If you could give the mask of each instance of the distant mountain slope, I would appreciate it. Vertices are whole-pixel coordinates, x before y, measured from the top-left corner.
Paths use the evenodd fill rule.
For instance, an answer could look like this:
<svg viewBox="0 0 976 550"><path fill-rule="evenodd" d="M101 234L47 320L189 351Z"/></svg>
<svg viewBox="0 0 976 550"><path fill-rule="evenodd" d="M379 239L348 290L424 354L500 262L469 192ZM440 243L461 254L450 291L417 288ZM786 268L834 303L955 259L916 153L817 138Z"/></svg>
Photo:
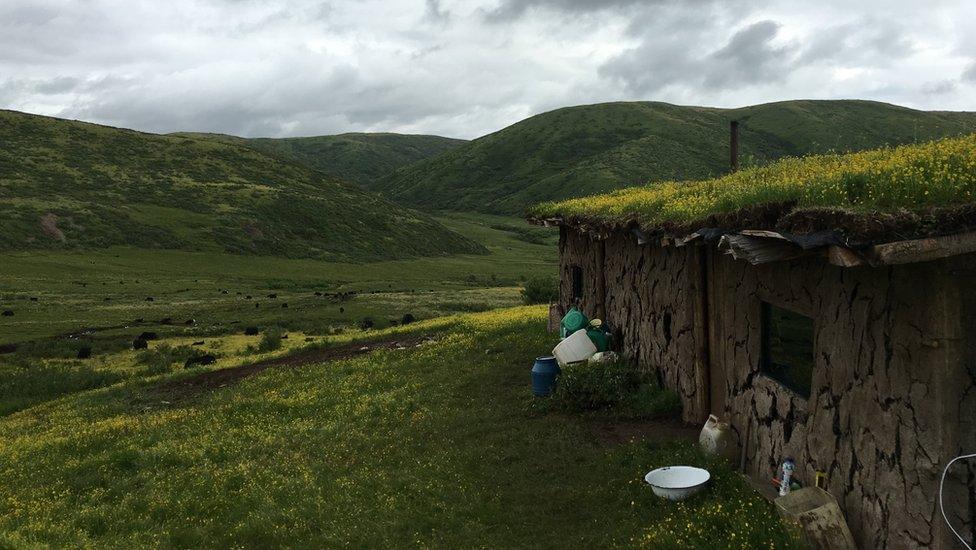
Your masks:
<svg viewBox="0 0 976 550"><path fill-rule="evenodd" d="M348 182L370 189L382 178L402 167L435 156L463 145L467 141L437 136L382 133L350 133L337 135L275 139L271 138L245 138L215 134L200 134L184 133L180 135L212 138L245 145L280 158L291 159Z"/></svg>
<svg viewBox="0 0 976 550"><path fill-rule="evenodd" d="M394 204L349 184L339 182L300 164L277 159L245 147L214 140L150 134L9 111L0 111L0 251L40 248L84 248L126 245L148 248L172 248L343 260L364 260L483 251L481 246L451 231L425 215Z"/></svg>
<svg viewBox="0 0 976 550"><path fill-rule="evenodd" d="M470 210L498 213L520 213L535 203L593 194L664 179L702 179L728 171L729 120L738 119L741 124L741 157L743 164L762 163L781 157L831 151L844 152L927 140L939 137L976 132L976 113L926 112L870 101L789 101L735 109L688 107L652 102L614 103L564 108L533 117L428 160L401 169L376 188L391 199L427 209Z"/></svg>

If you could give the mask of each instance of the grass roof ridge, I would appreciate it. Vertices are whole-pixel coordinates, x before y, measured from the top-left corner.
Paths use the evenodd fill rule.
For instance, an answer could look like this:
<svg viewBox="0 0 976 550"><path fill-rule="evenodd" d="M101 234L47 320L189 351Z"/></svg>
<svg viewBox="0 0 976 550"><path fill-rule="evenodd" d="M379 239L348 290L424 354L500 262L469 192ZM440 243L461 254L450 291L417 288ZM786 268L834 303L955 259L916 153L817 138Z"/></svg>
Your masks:
<svg viewBox="0 0 976 550"><path fill-rule="evenodd" d="M754 167L716 178L694 181L667 181L623 189L606 194L542 203L529 210L528 216L534 218L563 218L567 223L619 228L636 225L646 230L676 234L689 233L704 227L735 229L784 229L802 232L832 230L862 238L865 232L858 220L886 219L888 228L900 225L890 223L891 217L901 214L912 222L897 231L915 234L939 233L940 217L953 218L953 228L976 226L976 219L970 219L976 188L976 133L916 144L882 148L853 153L816 155L784 158L764 166ZM791 217L803 219L802 227L778 227ZM813 222L811 217L802 215L804 211L824 213L822 223ZM872 241L881 237L875 227ZM965 220L959 220L959 211L965 212Z"/></svg>

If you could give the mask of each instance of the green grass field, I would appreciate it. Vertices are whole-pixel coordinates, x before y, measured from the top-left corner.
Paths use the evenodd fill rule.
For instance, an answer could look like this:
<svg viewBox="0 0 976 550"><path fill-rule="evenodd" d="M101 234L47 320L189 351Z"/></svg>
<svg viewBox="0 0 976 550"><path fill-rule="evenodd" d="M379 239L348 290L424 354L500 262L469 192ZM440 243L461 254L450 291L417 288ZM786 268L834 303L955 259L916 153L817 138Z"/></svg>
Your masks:
<svg viewBox="0 0 976 550"><path fill-rule="evenodd" d="M120 372L105 367L103 356L129 348L135 337L146 331L193 341L242 333L247 326L256 326L262 331L275 328L321 336L356 329L369 319L376 330L401 321L408 314L420 320L461 312L481 311L520 304L520 283L530 276L555 272L555 232L530 228L521 220L489 216L460 214L439 218L442 223L482 244L491 252L487 255L461 255L359 264L350 264L226 254L122 248L83 252L40 251L0 254L0 310L11 310L15 315L0 317L0 344L20 344L16 353L0 354L0 415L58 396L120 381ZM79 349L92 347L92 359L76 360ZM139 373L125 371L126 378Z"/></svg>
<svg viewBox="0 0 976 550"><path fill-rule="evenodd" d="M184 393L159 385L193 375L183 370L148 378L125 378L105 388L77 392L0 418L0 546L161 547L432 547L545 548L631 546L662 548L787 548L795 543L772 509L738 475L687 445L650 440L616 443L601 440L589 415L541 412L528 390L532 358L550 348L555 337L544 332L545 308L529 307L427 321L368 336L388 338L404 330L434 336L433 342L402 350L382 351L342 361L271 370L222 387ZM701 494L679 505L657 499L641 480L649 469L675 463L703 465L713 473L713 483ZM122 351L105 359L118 370L130 369L131 353ZM336 344L364 335L346 334L328 339Z"/></svg>
<svg viewBox="0 0 976 550"><path fill-rule="evenodd" d="M440 218L442 223L489 248L489 255L460 255L367 263L345 263L162 250L154 251L119 247L87 252L55 252L39 251L2 254L0 264L0 309L13 309L14 317L0 317L0 344L45 337L92 328L132 325L135 319L144 319L139 325L166 332L222 331L235 319L243 324L281 324L291 329L318 330L354 324L370 316L379 328L409 312L420 319L460 311L475 311L516 304L519 284L528 276L555 271L555 232L536 230L537 242L527 242L519 231L527 230L523 220L487 216L459 214ZM177 325L194 318L196 326L175 328L156 323L168 317ZM358 293L343 301L313 293Z"/></svg>

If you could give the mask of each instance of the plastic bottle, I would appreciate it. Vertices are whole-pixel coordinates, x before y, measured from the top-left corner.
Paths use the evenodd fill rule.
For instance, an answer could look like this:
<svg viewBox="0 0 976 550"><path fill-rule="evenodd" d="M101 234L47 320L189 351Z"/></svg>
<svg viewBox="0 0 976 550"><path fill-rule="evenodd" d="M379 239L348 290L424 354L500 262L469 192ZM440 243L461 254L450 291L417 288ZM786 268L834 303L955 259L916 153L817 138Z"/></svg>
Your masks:
<svg viewBox="0 0 976 550"><path fill-rule="evenodd" d="M787 458L782 465L782 476L780 481L779 496L785 496L789 494L791 490L791 478L795 470L795 463L793 459Z"/></svg>

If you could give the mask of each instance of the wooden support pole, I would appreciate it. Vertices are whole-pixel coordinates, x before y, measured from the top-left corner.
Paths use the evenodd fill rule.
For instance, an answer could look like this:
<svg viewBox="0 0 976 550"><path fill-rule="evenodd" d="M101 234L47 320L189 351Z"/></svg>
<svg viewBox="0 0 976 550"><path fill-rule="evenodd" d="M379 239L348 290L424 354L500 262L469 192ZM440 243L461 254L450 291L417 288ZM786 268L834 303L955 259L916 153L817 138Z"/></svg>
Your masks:
<svg viewBox="0 0 976 550"><path fill-rule="evenodd" d="M595 305L595 311L598 318L606 321L606 290L605 267L605 261L606 241L602 239L596 242L596 296L597 302Z"/></svg>
<svg viewBox="0 0 976 550"><path fill-rule="evenodd" d="M694 415L685 415L686 420L702 422L707 418L712 409L711 396L709 336L708 273L708 261L707 248L703 246L695 246L691 251L694 260L692 264L695 276L694 325L694 333L696 348L695 370L694 374L695 394Z"/></svg>

